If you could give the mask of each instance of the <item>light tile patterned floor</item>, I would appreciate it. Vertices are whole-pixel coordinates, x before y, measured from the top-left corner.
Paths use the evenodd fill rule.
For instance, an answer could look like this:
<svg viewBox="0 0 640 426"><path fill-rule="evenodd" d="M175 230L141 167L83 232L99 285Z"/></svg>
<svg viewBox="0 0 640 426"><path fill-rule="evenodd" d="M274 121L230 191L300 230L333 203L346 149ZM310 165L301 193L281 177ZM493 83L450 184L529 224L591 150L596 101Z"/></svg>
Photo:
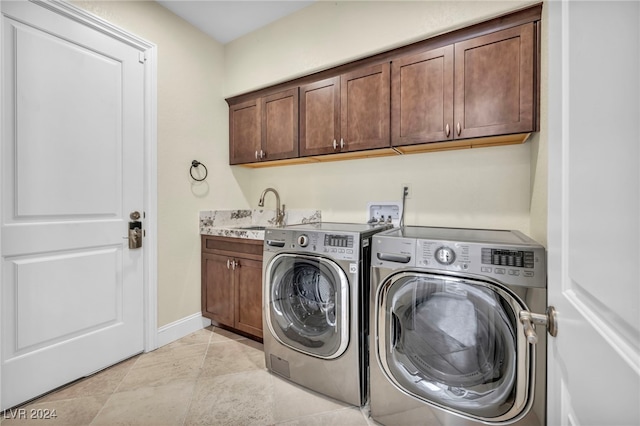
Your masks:
<svg viewBox="0 0 640 426"><path fill-rule="evenodd" d="M271 374L265 369L264 356L261 344L218 328L208 327L152 352L137 356L87 378L80 380L20 407L4 413L0 421L1 426L22 425L216 425L338 425L369 426L377 424L368 418L366 410L344 404L300 387ZM47 420L29 419L31 410L55 410L56 418ZM23 412L28 419L10 419L11 415L19 417Z"/></svg>

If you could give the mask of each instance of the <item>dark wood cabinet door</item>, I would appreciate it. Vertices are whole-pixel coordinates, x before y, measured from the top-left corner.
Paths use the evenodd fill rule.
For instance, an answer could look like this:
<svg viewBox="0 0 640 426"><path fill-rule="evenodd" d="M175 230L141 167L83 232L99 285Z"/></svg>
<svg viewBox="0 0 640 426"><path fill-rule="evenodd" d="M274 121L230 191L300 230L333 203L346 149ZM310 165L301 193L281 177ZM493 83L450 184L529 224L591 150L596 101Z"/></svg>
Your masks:
<svg viewBox="0 0 640 426"><path fill-rule="evenodd" d="M417 144L448 140L453 138L454 131L453 114L453 97L454 49L452 45L392 61L391 70L391 131L392 145L397 146Z"/></svg>
<svg viewBox="0 0 640 426"><path fill-rule="evenodd" d="M235 276L235 328L261 338L263 337L262 330L262 262L254 260L240 258L236 259Z"/></svg>
<svg viewBox="0 0 640 426"><path fill-rule="evenodd" d="M534 131L534 24L530 23L475 38L455 44L455 89L454 116L456 124L456 138L472 138L486 136Z"/></svg>
<svg viewBox="0 0 640 426"><path fill-rule="evenodd" d="M327 154L337 152L333 146L339 142L340 124L340 77L335 77L305 85L300 87L300 156L307 156Z"/></svg>
<svg viewBox="0 0 640 426"><path fill-rule="evenodd" d="M344 152L389 147L390 143L390 62L379 64L355 70L341 76L341 85L340 108L341 112L340 129L340 151Z"/></svg>
<svg viewBox="0 0 640 426"><path fill-rule="evenodd" d="M234 323L234 304L232 303L234 295L232 270L227 266L228 256L223 256L214 254L202 253L202 271L203 298L202 302L203 314L209 318L215 320L221 324L233 327Z"/></svg>
<svg viewBox="0 0 640 426"><path fill-rule="evenodd" d="M262 108L262 149L263 151L262 160L272 160L294 158L298 157L298 87L261 98Z"/></svg>
<svg viewBox="0 0 640 426"><path fill-rule="evenodd" d="M261 149L262 134L261 121L262 116L261 111L262 105L258 98L235 105L230 106L229 111L229 161L230 165L237 164L250 163L259 161L255 153Z"/></svg>

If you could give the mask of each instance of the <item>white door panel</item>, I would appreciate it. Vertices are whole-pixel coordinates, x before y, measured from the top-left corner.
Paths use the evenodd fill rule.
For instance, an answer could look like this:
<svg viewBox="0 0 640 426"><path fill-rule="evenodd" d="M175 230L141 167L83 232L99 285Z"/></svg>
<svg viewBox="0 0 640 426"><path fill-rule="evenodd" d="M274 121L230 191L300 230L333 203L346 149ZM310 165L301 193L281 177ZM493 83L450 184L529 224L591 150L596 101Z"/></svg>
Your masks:
<svg viewBox="0 0 640 426"><path fill-rule="evenodd" d="M2 281L0 292L2 351L2 409L8 408L143 351L144 276L143 267L144 249L129 249L127 239L131 211L143 211L144 97L144 65L139 59L139 50L100 31L29 2L2 2L2 107L3 119L0 164L2 180L2 221L1 225Z"/></svg>
<svg viewBox="0 0 640 426"><path fill-rule="evenodd" d="M14 23L15 52L19 52L16 58L16 110L17 128L16 159L16 219L38 216L67 215L114 215L121 213L122 185L121 173L122 147L122 82L123 64L119 61L43 32ZM74 173L59 173L64 170Z"/></svg>
<svg viewBox="0 0 640 426"><path fill-rule="evenodd" d="M640 275L640 111L640 2L582 1L546 2L549 12L549 252L549 304L557 307L559 324L558 337L549 339L548 423L582 425L636 425L640 424Z"/></svg>
<svg viewBox="0 0 640 426"><path fill-rule="evenodd" d="M39 348L46 344L56 343L83 333L114 324L122 319L122 246L97 250L84 250L80 252L30 257L22 259L7 259L8 263L14 267L9 269L9 276L13 275L13 285L6 295L16 302L7 308L8 326L16 329L17 340L14 352L18 354ZM46 318L46 321L33 321L32 318ZM72 293L75 297L69 297L68 293ZM11 319L15 319L15 324L11 324Z"/></svg>
<svg viewBox="0 0 640 426"><path fill-rule="evenodd" d="M82 221L69 219L57 222L47 221L6 225L2 231L2 241L11 241L11 244L3 244L3 255L8 256L22 255L33 252L49 252L61 250L72 250L82 247L94 247L108 245L122 245L127 234L125 221L126 217L110 220L90 220Z"/></svg>

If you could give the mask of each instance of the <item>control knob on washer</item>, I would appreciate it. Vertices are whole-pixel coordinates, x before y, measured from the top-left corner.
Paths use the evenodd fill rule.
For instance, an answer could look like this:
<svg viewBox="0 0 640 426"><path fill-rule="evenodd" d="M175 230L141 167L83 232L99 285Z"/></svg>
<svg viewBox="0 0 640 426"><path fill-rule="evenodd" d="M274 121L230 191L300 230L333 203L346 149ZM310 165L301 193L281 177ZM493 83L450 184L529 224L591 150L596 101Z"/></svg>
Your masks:
<svg viewBox="0 0 640 426"><path fill-rule="evenodd" d="M456 256L454 250L446 246L442 246L436 250L435 254L435 258L437 262L443 265L450 265L454 263Z"/></svg>
<svg viewBox="0 0 640 426"><path fill-rule="evenodd" d="M300 247L307 247L309 243L309 239L307 235L305 234L303 234L298 237L297 241Z"/></svg>

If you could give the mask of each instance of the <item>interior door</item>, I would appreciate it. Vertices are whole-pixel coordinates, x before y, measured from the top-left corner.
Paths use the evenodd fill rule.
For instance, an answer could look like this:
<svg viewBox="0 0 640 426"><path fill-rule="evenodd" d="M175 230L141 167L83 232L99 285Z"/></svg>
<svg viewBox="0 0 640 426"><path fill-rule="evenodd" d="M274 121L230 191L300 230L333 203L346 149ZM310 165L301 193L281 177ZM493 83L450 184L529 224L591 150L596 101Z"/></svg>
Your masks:
<svg viewBox="0 0 640 426"><path fill-rule="evenodd" d="M639 128L640 106L640 2L593 2L563 1L547 3L549 18L549 302L558 310L558 336L549 340L548 425L640 425L640 285L640 132ZM595 52L605 53L604 60L593 61Z"/></svg>
<svg viewBox="0 0 640 426"><path fill-rule="evenodd" d="M143 351L143 248L130 250L127 239L131 211L143 212L144 94L144 65L138 50L101 32L31 2L2 2L2 138L0 157L2 184L1 211L1 269L2 409L8 408Z"/></svg>

